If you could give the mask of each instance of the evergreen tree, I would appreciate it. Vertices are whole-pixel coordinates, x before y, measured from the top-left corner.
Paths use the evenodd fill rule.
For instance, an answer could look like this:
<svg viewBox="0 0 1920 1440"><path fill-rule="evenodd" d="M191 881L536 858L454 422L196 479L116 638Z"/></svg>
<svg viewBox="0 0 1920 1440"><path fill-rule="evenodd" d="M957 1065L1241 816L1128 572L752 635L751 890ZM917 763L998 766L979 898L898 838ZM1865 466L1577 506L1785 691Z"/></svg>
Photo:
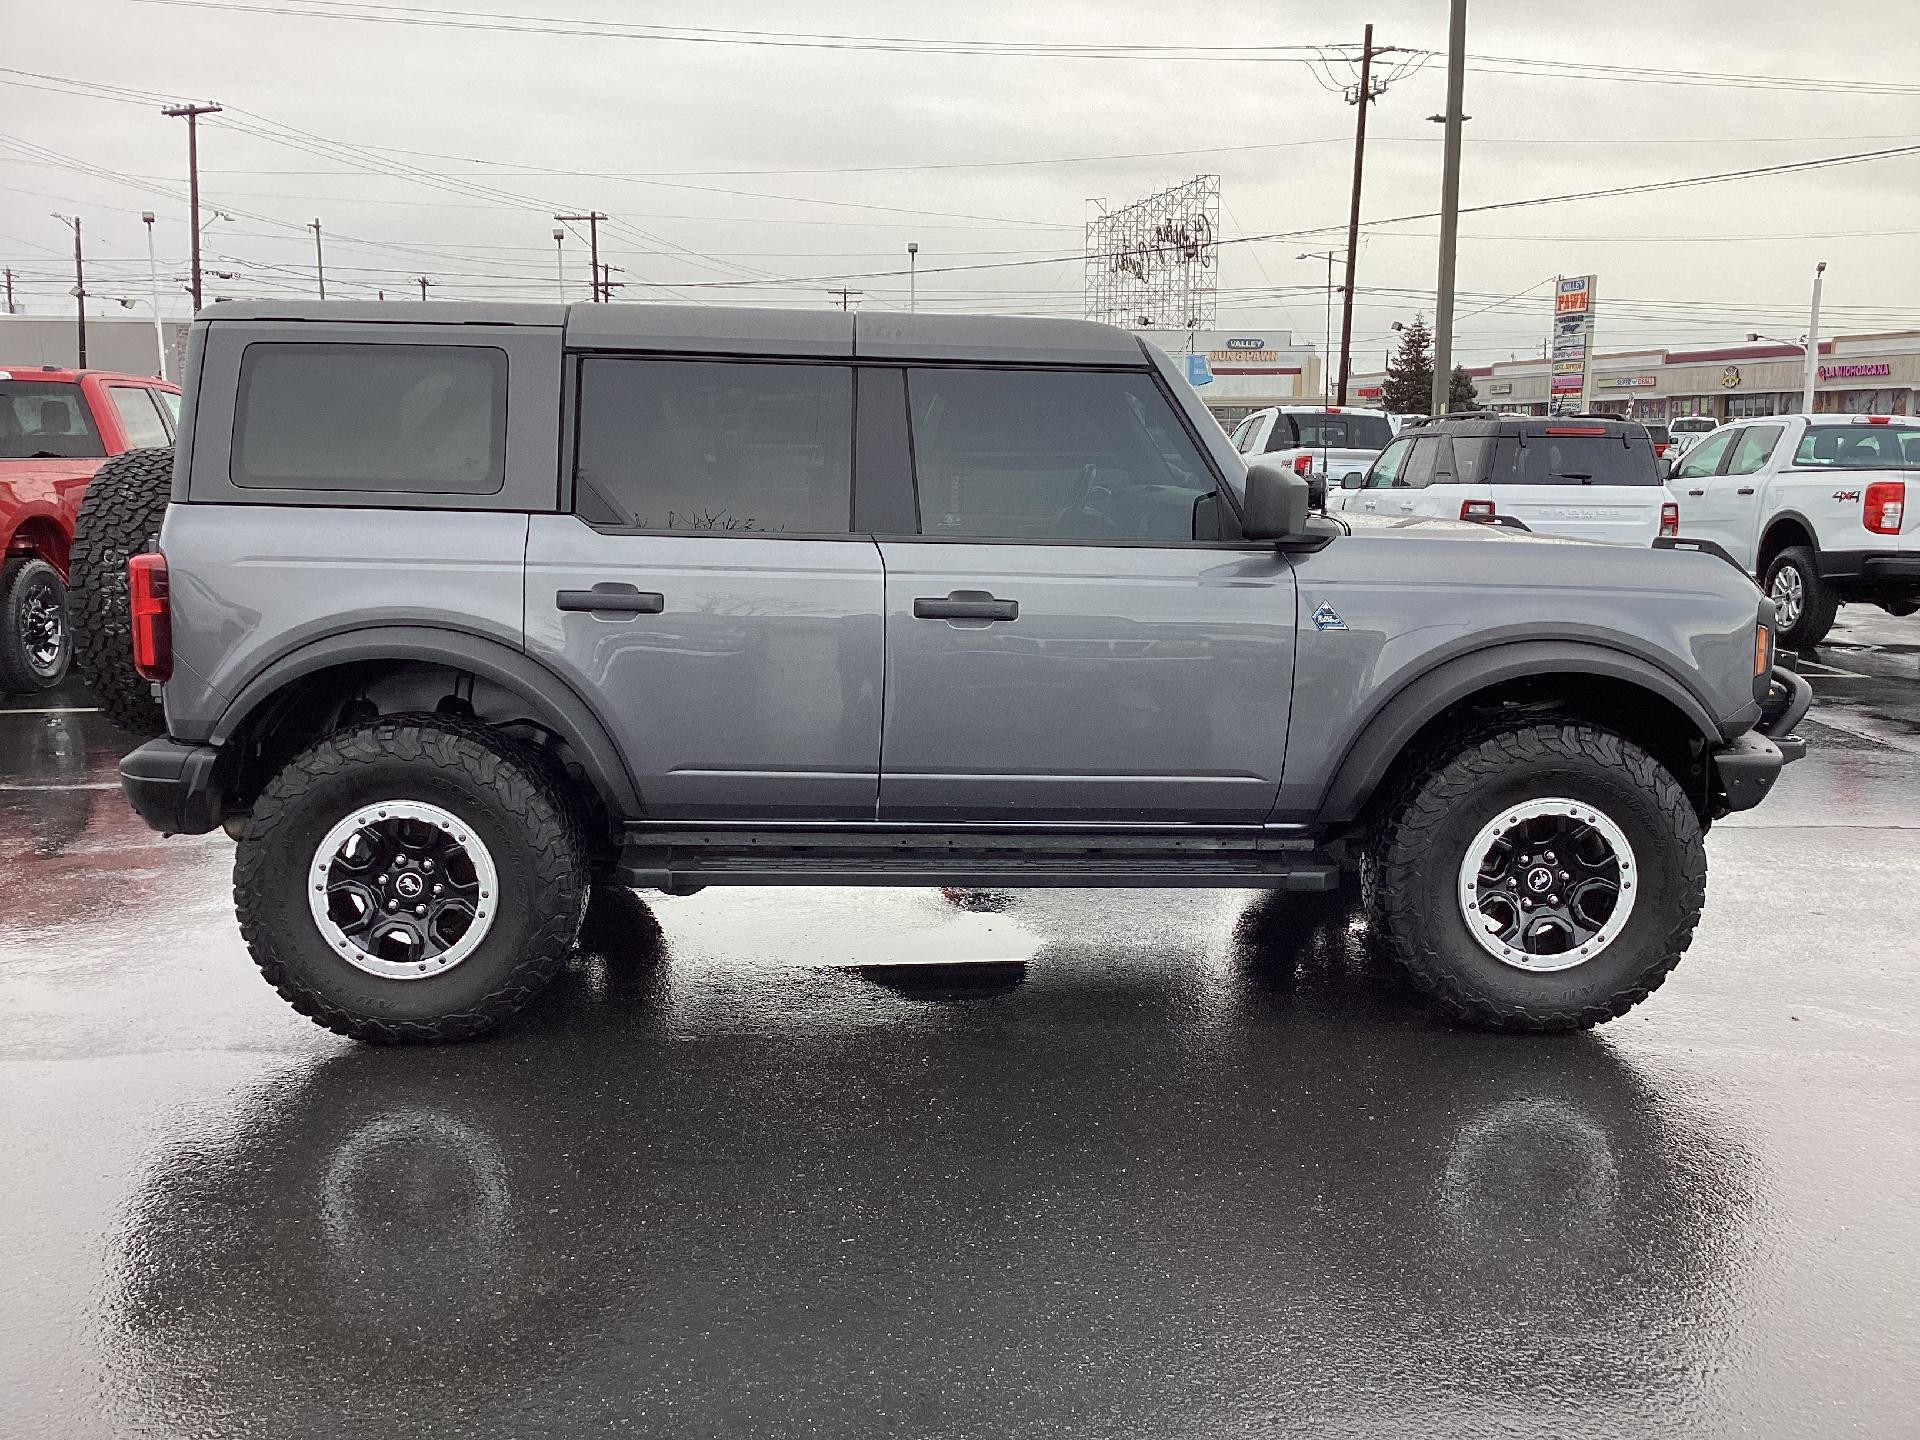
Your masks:
<svg viewBox="0 0 1920 1440"><path fill-rule="evenodd" d="M1417 316L1401 330L1398 344L1389 364L1382 392L1382 407L1392 414L1431 414L1433 364L1431 335L1423 316Z"/></svg>
<svg viewBox="0 0 1920 1440"><path fill-rule="evenodd" d="M1479 408L1478 392L1471 377L1464 367L1456 366L1451 375L1448 403L1449 411L1473 410Z"/></svg>

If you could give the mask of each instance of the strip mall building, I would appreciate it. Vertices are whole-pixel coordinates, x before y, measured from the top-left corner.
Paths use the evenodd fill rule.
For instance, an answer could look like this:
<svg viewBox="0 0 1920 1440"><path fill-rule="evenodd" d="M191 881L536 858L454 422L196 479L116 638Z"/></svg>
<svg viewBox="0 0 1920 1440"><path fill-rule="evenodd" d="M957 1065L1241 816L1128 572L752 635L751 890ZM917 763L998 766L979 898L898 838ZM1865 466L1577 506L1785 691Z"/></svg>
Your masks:
<svg viewBox="0 0 1920 1440"><path fill-rule="evenodd" d="M1721 420L1800 411L1805 356L1800 346L1764 343L1685 351L1655 349L1596 355L1588 395L1588 410L1655 422L1695 413ZM1920 415L1920 330L1868 335L1842 335L1820 343L1815 412ZM1537 358L1469 368L1483 406L1512 413L1547 414L1549 363ZM1383 375L1376 373L1358 377L1352 394L1356 405L1379 405Z"/></svg>

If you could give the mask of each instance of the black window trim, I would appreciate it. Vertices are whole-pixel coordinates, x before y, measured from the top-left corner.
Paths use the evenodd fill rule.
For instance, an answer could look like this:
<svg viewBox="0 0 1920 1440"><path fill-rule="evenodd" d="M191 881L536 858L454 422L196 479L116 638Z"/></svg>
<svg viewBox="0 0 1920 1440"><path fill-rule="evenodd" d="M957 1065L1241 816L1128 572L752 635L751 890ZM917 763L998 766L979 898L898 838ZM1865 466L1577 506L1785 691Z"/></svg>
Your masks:
<svg viewBox="0 0 1920 1440"><path fill-rule="evenodd" d="M480 501L497 498L508 490L510 474L508 447L512 385L512 356L506 345L457 343L451 339L412 341L369 340L364 342L274 338L246 340L235 358L231 433L228 437L225 480L228 485L267 504L280 503L273 497L291 492L303 495L355 497L361 504L374 495L428 496L443 501ZM333 350L365 348L400 349L443 349L491 353L499 358L493 386L494 403L489 472L492 484L487 490L418 488L369 490L361 482L339 483L344 477L321 477L332 484L294 483L287 477L250 483L239 479L249 353L257 347Z"/></svg>

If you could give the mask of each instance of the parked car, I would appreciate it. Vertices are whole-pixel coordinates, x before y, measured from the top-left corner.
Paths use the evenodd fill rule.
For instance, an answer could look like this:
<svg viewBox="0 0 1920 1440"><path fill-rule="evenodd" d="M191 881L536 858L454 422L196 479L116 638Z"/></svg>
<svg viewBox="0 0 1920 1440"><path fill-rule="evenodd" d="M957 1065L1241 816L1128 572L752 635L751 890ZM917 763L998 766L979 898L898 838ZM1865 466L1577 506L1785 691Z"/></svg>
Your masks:
<svg viewBox="0 0 1920 1440"><path fill-rule="evenodd" d="M1656 460L1664 460L1671 448L1672 438L1667 426L1658 422L1642 422L1648 431Z"/></svg>
<svg viewBox="0 0 1920 1440"><path fill-rule="evenodd" d="M1239 887L1328 892L1356 873L1374 931L1424 993L1457 1019L1506 1030L1571 1030L1621 1015L1658 986L1685 949L1705 899L1705 827L1760 800L1802 746L1792 733L1811 690L1772 658L1772 608L1746 577L1710 555L1545 540L1480 526L1313 513L1304 476L1265 462L1245 468L1172 362L1128 332L1080 321L646 306L308 303L230 302L194 322L187 430L157 550L130 562L133 653L164 694L168 731L123 760L126 797L161 832L232 832L240 929L265 977L299 1010L340 1033L381 1042L462 1039L500 1023L554 977L575 942L592 881L684 893L709 884Z"/></svg>
<svg viewBox="0 0 1920 1440"><path fill-rule="evenodd" d="M1734 421L1704 438L1675 465L1669 485L1681 498L1685 537L1713 542L1759 579L1778 610L1782 642L1792 648L1816 645L1828 634L1841 603L1872 603L1898 616L1920 610L1920 515L1908 504L1909 481L1920 491L1920 420L1901 416L1782 415Z"/></svg>
<svg viewBox="0 0 1920 1440"><path fill-rule="evenodd" d="M1646 426L1610 417L1535 417L1476 412L1441 416L1403 432L1378 456L1364 476L1348 478L1340 490L1328 492L1330 508L1351 513L1515 522L1542 533L1640 546L1679 532L1680 515L1654 458Z"/></svg>
<svg viewBox="0 0 1920 1440"><path fill-rule="evenodd" d="M1710 433L1722 423L1711 416L1698 415L1674 416L1666 422L1669 433L1676 440L1686 437L1699 437ZM1691 439L1687 443L1694 443Z"/></svg>
<svg viewBox="0 0 1920 1440"><path fill-rule="evenodd" d="M1396 433L1392 418L1382 411L1328 406L1289 406L1264 409L1248 417L1233 433L1234 448L1249 461L1262 460L1287 468L1304 477L1322 479L1329 486L1338 485L1346 474L1362 473Z"/></svg>
<svg viewBox="0 0 1920 1440"><path fill-rule="evenodd" d="M178 414L179 389L156 379L102 371L0 366L0 549L5 558L0 573L0 692L35 693L53 688L67 675L74 643L68 619L67 585L76 516L91 477L108 457L138 446L170 446Z"/></svg>

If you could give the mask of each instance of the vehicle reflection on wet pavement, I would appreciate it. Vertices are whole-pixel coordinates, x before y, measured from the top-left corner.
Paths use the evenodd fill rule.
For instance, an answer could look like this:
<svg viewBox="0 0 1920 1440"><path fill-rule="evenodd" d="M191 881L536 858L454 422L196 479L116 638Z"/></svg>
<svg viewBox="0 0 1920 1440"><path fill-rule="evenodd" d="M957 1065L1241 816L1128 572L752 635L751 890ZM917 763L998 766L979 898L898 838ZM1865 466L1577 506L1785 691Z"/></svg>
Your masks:
<svg viewBox="0 0 1920 1440"><path fill-rule="evenodd" d="M1712 832L1709 911L1691 954L1647 1006L1592 1035L1528 1040L1449 1030L1410 1000L1336 905L1214 892L1043 892L972 904L931 891L745 890L614 901L554 990L496 1039L438 1050L370 1050L311 1027L260 982L233 928L225 838L159 840L127 813L112 779L124 741L92 714L0 714L0 1136L12 1161L6 1193L5 1434L1016 1435L1907 1433L1916 1400L1920 1294L1915 1272L1920 759L1892 744L1821 727L1768 806Z"/></svg>

